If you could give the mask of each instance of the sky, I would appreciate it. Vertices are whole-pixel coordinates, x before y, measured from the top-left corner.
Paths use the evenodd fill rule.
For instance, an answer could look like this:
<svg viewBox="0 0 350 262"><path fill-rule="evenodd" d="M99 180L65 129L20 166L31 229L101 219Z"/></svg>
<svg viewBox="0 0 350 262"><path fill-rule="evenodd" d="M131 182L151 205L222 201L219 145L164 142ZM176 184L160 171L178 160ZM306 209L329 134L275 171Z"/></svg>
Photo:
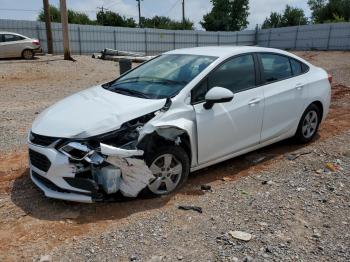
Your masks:
<svg viewBox="0 0 350 262"><path fill-rule="evenodd" d="M138 22L138 12L136 0L67 0L67 4L68 8L87 13L91 19L95 19L98 6L103 7L128 17L132 17ZM266 17L273 11L282 12L287 4L296 7L304 9L306 16L310 17L311 15L307 4L307 0L250 0L250 14L248 19L249 23L248 29L253 29L257 24L261 25ZM42 8L43 0L0 0L0 19L36 20L39 10ZM141 5L142 16L151 17L155 15L168 16L177 20L181 20L181 4L182 0L142 0ZM212 6L210 0L185 0L185 16L195 23L196 29L202 29L199 23L204 15L210 11ZM51 4L59 6L59 0L49 0Z"/></svg>

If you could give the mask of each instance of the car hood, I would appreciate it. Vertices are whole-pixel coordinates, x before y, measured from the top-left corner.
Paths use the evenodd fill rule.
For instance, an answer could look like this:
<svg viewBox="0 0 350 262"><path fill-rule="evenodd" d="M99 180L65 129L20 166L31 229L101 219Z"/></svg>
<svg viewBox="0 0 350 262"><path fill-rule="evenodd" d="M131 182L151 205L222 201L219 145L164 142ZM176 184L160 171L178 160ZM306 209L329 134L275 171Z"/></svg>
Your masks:
<svg viewBox="0 0 350 262"><path fill-rule="evenodd" d="M45 110L37 117L32 126L32 132L36 134L53 137L72 138L72 137L83 138L101 134L118 129L123 123L160 109L165 105L166 99L147 99L129 96L116 93L107 90L100 86L96 86L70 96L62 100Z"/></svg>

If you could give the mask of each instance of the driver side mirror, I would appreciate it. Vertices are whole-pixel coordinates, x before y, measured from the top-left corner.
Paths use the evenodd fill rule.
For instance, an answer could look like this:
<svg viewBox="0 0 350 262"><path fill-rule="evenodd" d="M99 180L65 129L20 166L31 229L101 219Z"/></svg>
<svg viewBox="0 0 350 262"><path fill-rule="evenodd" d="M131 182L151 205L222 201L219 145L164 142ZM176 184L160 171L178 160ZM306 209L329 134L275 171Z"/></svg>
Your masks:
<svg viewBox="0 0 350 262"><path fill-rule="evenodd" d="M223 103L232 101L234 94L229 90L225 88L221 87L213 87L206 93L205 98L204 108L207 109L207 110L212 108L215 103Z"/></svg>

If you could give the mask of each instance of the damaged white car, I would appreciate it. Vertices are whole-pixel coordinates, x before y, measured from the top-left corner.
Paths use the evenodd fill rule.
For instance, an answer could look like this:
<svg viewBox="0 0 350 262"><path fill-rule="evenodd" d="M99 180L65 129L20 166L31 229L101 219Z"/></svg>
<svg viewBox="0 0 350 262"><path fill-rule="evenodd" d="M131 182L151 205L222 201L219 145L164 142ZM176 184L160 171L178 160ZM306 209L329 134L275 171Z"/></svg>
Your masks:
<svg viewBox="0 0 350 262"><path fill-rule="evenodd" d="M325 71L290 53L279 50L256 47L198 47L167 52L143 64L108 83L85 90L64 99L42 112L34 122L28 138L31 179L48 197L79 202L92 202L113 199L117 194L134 198L142 192L158 195L168 194L182 186L191 172L293 136L300 142L308 142L316 135L320 123L327 115L330 103L330 77Z"/></svg>

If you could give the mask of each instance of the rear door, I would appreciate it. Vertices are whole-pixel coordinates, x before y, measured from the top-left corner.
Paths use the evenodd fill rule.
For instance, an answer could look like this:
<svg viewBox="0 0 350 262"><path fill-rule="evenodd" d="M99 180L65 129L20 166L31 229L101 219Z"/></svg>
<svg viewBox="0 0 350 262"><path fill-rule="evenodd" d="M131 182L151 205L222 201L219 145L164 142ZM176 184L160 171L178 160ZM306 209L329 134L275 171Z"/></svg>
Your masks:
<svg viewBox="0 0 350 262"><path fill-rule="evenodd" d="M6 56L7 57L20 57L24 48L24 38L20 36L12 34L4 34L3 37L4 42L3 43L3 49Z"/></svg>
<svg viewBox="0 0 350 262"><path fill-rule="evenodd" d="M273 139L290 134L298 125L301 110L303 110L307 92L305 80L303 76L297 76L298 65L295 64L292 59L287 56L273 53L260 53L259 55L261 67L261 76L263 84L263 88L265 103L263 122L261 137L261 143Z"/></svg>
<svg viewBox="0 0 350 262"><path fill-rule="evenodd" d="M203 80L202 83L192 90L192 101L196 114L197 131L198 141L198 162L201 164L221 158L259 143L262 121L264 104L262 88L257 86L257 62L256 58L252 53L238 56L232 58L223 63ZM216 86L226 88L230 90L234 93L234 97L231 102L223 103L218 103L208 110L203 107L205 94L211 88Z"/></svg>

